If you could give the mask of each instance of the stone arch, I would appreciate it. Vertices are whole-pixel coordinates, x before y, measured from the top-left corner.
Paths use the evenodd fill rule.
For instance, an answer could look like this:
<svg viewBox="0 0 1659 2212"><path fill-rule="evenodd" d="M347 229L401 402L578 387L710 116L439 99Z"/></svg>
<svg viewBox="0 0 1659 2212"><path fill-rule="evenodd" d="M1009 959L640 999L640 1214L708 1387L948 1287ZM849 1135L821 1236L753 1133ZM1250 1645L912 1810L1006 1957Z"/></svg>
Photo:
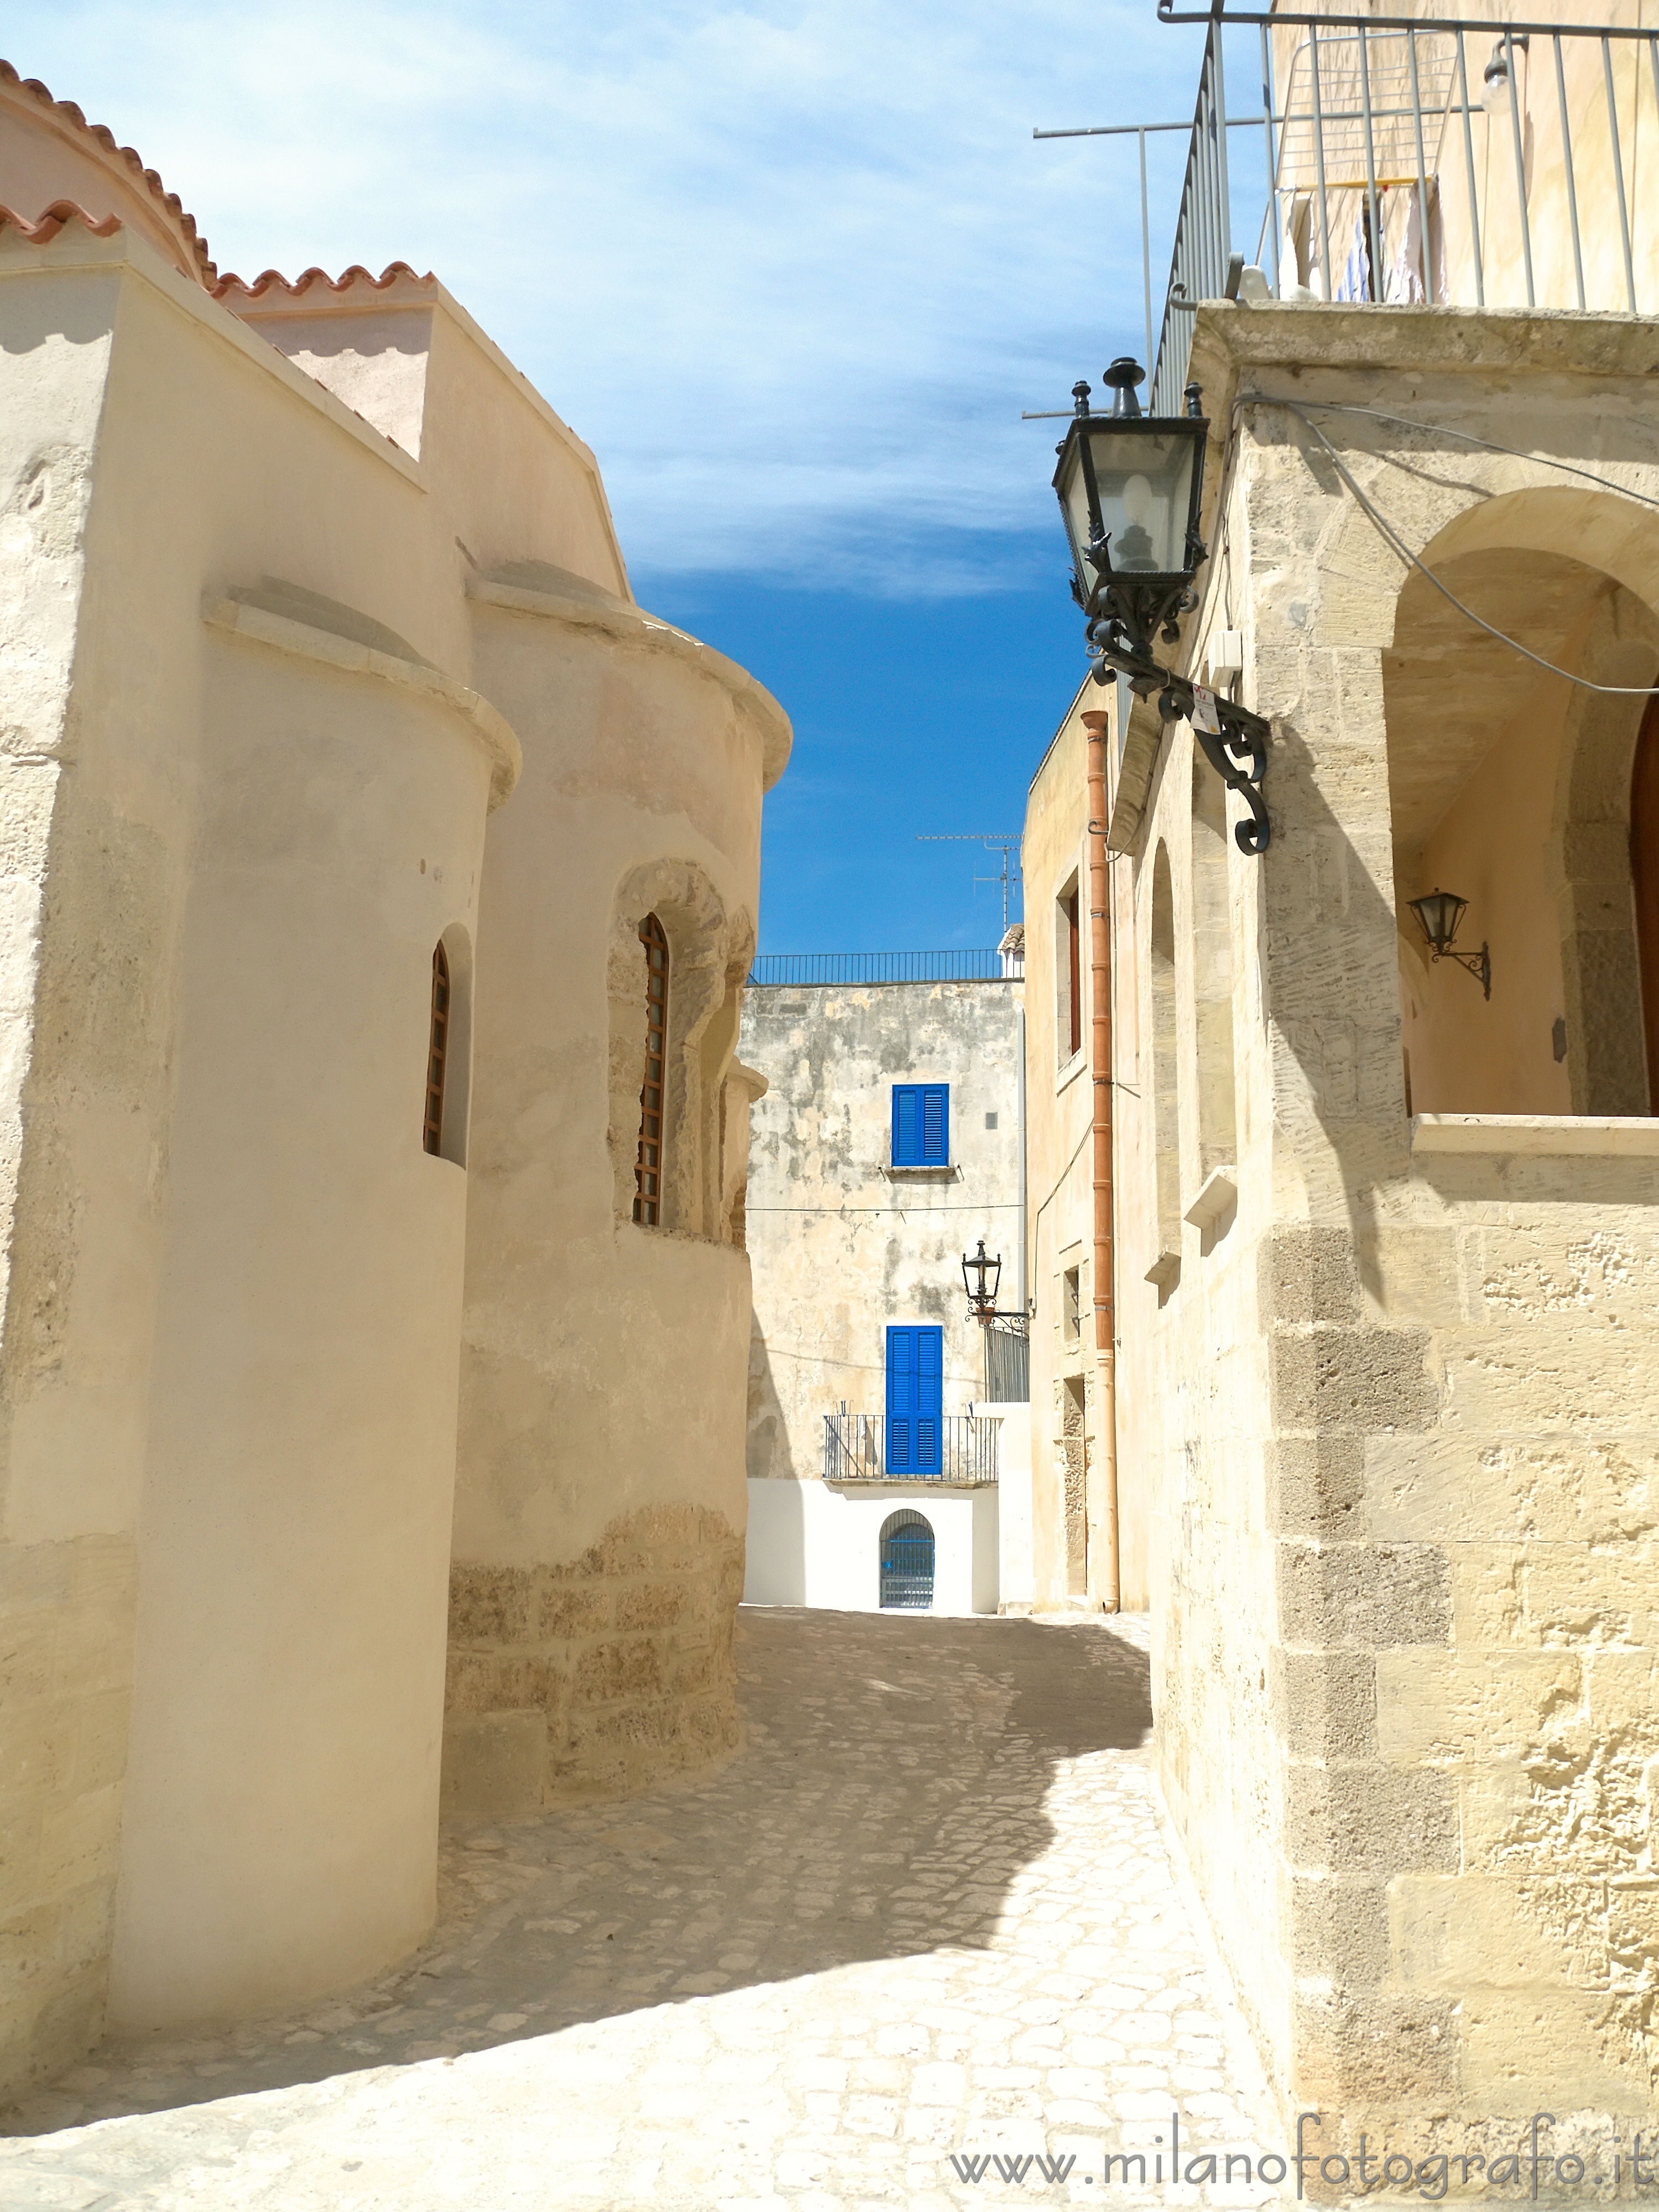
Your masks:
<svg viewBox="0 0 1659 2212"><path fill-rule="evenodd" d="M744 1245L746 1233L746 1193L750 1109L768 1087L764 1077L744 1066L734 1056L741 1017L742 994L756 955L756 922L744 908L730 917L720 999L708 1024L700 1046L702 1095L711 1103L701 1132L704 1152L701 1172L705 1195L706 1233L719 1242Z"/></svg>
<svg viewBox="0 0 1659 2212"><path fill-rule="evenodd" d="M1612 490L1563 484L1553 470L1547 482L1487 493L1463 489L1462 506L1415 546L1419 557L1431 568L1449 559L1481 551L1540 553L1599 571L1650 606L1659 606L1659 511ZM1516 463L1500 459L1474 465L1477 475L1501 472L1510 480L1519 471Z"/></svg>
<svg viewBox="0 0 1659 2212"><path fill-rule="evenodd" d="M730 918L713 883L696 862L664 859L641 865L624 875L613 902L607 973L610 1008L608 1139L617 1218L631 1224L645 1049L646 954L638 933L646 915L655 913L666 935L671 956L660 1229L696 1237L717 1236L720 1214L719 1128L721 1087L736 1037L735 1001L752 957L753 926L745 915Z"/></svg>

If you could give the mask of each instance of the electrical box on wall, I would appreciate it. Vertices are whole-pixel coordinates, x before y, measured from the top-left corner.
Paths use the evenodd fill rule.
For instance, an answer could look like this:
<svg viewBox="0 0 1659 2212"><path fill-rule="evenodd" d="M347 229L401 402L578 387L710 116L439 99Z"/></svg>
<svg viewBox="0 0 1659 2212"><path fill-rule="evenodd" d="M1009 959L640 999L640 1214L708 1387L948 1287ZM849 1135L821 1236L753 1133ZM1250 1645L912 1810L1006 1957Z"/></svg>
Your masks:
<svg viewBox="0 0 1659 2212"><path fill-rule="evenodd" d="M1208 644L1206 661L1206 681L1211 688L1220 688L1231 684L1242 674L1243 663L1243 633L1237 630L1224 629L1212 634Z"/></svg>

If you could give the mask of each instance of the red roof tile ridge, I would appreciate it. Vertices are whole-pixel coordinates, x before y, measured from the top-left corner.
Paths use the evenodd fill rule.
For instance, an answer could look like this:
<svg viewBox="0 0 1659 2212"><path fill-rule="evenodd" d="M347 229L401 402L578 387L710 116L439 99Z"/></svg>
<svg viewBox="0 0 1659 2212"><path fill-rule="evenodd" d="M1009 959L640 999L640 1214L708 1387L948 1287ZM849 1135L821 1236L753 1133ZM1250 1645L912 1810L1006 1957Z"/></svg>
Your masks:
<svg viewBox="0 0 1659 2212"><path fill-rule="evenodd" d="M32 243L44 245L50 242L70 220L81 222L93 235L107 238L124 227L120 217L112 214L98 221L73 201L61 199L53 203L33 221L0 201L0 229L10 225Z"/></svg>
<svg viewBox="0 0 1659 2212"><path fill-rule="evenodd" d="M234 288L249 299L258 299L270 290L279 287L295 297L319 283L337 295L344 292L361 281L377 290L389 289L399 277L407 276L418 285L428 285L436 282L431 271L421 276L409 263L400 260L390 263L378 278L363 264L352 264L337 280L318 265L305 270L299 277L291 281L274 268L264 271L250 284L233 271L218 279L212 288L214 297L222 299Z"/></svg>
<svg viewBox="0 0 1659 2212"><path fill-rule="evenodd" d="M202 282L210 287L217 273L204 238L199 232L194 218L184 208L178 195L167 191L157 172L147 167L135 149L121 146L106 125L88 124L84 113L74 101L55 100L49 88L39 79L23 79L14 65L0 58L0 84L12 85L33 96L40 103L93 138L105 149L116 155L147 186L152 197L179 225L194 257ZM111 234L83 217L98 235Z"/></svg>

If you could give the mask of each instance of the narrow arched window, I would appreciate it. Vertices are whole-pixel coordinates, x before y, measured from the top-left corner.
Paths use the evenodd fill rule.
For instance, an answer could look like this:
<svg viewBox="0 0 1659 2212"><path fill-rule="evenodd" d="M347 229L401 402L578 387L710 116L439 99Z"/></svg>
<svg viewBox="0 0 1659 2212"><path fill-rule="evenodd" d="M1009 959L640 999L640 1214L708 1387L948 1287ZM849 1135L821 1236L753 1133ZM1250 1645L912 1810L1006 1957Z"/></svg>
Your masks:
<svg viewBox="0 0 1659 2212"><path fill-rule="evenodd" d="M665 933L655 913L646 915L638 933L647 955L647 1013L645 1070L641 1093L633 1218L636 1223L652 1226L659 1223L665 1104L665 1096L669 986L669 951Z"/></svg>
<svg viewBox="0 0 1659 2212"><path fill-rule="evenodd" d="M426 1152L434 1156L441 1153L445 1082L450 1014L450 971L445 947L440 939L433 954L429 1044L426 1087L423 1142Z"/></svg>

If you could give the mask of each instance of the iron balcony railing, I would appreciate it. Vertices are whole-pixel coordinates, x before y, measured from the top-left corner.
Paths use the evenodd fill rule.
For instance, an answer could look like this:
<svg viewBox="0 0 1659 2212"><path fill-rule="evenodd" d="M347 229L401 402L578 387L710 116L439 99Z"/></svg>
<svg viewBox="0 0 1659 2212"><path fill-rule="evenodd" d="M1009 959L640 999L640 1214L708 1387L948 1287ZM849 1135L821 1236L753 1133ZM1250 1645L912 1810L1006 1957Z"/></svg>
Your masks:
<svg viewBox="0 0 1659 2212"><path fill-rule="evenodd" d="M826 1482L915 1481L965 1486L995 1485L999 1478L1000 1419L969 1415L941 1416L931 1424L907 1421L907 1429L928 1425L938 1431L915 1449L915 1438L908 1438L907 1465L890 1467L886 1416L842 1413L825 1415L823 1474Z"/></svg>
<svg viewBox="0 0 1659 2212"><path fill-rule="evenodd" d="M1172 126L1140 123L1040 136L1136 136L1140 153L1143 269L1154 412L1178 414L1190 356L1192 310L1201 300L1252 295L1254 264L1270 293L1288 300L1586 310L1650 315L1659 313L1659 193L1638 180L1638 145L1648 162L1659 125L1659 27L1490 19L1229 10L1222 0L1200 15L1159 0L1162 20L1207 26L1161 322L1153 331L1146 136ZM1252 112L1228 112L1228 62L1237 78L1249 56Z"/></svg>
<svg viewBox="0 0 1659 2212"><path fill-rule="evenodd" d="M969 981L1018 980L1023 971L1023 957L990 947L967 950L845 954L774 954L757 957L748 978L750 987L854 985L925 981Z"/></svg>
<svg viewBox="0 0 1659 2212"><path fill-rule="evenodd" d="M985 1399L990 1403L1027 1402L1030 1397L1030 1339L1028 1321L1018 1316L999 1316L983 1327Z"/></svg>

